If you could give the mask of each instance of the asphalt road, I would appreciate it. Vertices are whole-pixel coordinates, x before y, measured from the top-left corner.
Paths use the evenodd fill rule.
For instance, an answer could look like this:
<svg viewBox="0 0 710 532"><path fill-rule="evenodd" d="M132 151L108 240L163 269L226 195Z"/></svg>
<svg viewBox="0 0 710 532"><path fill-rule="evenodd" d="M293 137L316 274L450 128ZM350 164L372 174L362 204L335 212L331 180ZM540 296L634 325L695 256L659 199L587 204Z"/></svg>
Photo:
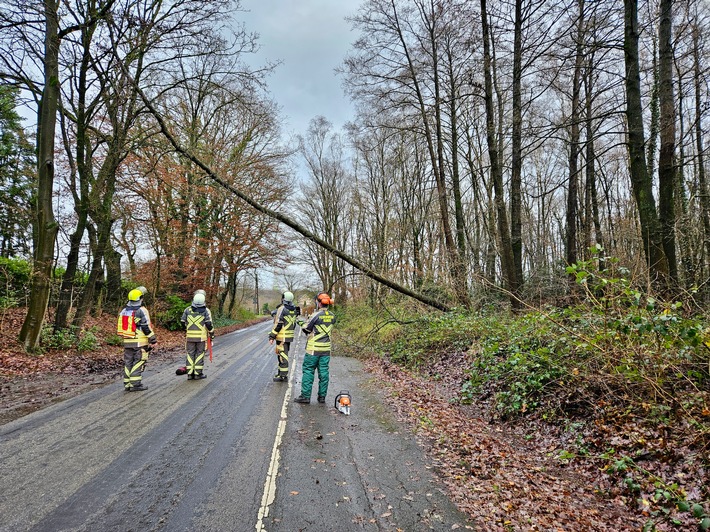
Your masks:
<svg viewBox="0 0 710 532"><path fill-rule="evenodd" d="M149 366L143 379L148 391L126 394L120 380L0 426L0 531L110 531L114 530L320 532L367 530L463 530L470 528L465 515L459 513L440 488L413 437L394 420L379 391L356 359L332 357L331 383L326 404L297 405L291 398L300 392L300 361L304 346L299 336L291 352L296 366L288 383L272 383L276 365L273 353L266 340L270 324L263 324L216 338L213 363L206 362L207 379L192 382L174 374L181 361ZM351 415L340 414L332 404L339 390L350 390L353 400Z"/></svg>

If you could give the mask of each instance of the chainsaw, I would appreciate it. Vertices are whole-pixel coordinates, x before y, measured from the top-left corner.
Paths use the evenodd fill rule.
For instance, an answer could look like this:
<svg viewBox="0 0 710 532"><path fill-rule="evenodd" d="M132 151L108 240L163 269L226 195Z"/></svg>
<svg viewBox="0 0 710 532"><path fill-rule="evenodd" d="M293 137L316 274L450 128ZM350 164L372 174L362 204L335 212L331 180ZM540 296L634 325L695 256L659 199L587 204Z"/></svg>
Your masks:
<svg viewBox="0 0 710 532"><path fill-rule="evenodd" d="M351 397L348 390L342 390L336 397L334 406L342 413L348 415L350 414Z"/></svg>

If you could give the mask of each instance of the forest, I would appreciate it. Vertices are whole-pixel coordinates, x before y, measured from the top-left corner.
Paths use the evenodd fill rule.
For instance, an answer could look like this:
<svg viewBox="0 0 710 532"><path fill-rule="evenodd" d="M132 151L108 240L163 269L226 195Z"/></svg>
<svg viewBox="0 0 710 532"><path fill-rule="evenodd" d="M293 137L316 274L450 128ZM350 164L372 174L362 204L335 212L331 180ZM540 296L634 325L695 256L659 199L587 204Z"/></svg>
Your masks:
<svg viewBox="0 0 710 532"><path fill-rule="evenodd" d="M369 354L430 381L452 355L457 361L454 400L462 406L476 404L498 421L533 419L577 427L562 462L586 461L618 477L617 489L644 518L644 530L691 526L710 531L709 455L710 435L710 189L706 176L710 105L710 4L699 0L552 1L548 0L362 0L350 23L358 36L337 72L358 113L341 131L320 115L295 139L283 139L278 104L267 91L276 63L253 65L260 39L241 21L239 0L90 0L83 2L0 0L0 309L20 309L24 321L14 337L29 356L43 352L57 336L69 335L79 342L90 318L115 313L132 287L146 286L161 325L169 328L197 286L206 288L214 314L227 322L253 317L259 270L279 271L275 289L292 290L306 299L321 290L330 292L344 318L340 333L354 352ZM625 455L609 443L611 420L635 424L635 437L620 428ZM597 420L594 436L574 424L591 417Z"/></svg>

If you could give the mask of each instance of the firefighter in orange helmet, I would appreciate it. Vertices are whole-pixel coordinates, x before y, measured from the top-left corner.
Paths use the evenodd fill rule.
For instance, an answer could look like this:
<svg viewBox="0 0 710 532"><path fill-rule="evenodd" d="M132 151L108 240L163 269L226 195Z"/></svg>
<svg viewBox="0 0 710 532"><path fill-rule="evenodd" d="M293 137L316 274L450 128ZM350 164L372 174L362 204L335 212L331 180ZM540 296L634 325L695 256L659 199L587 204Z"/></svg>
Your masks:
<svg viewBox="0 0 710 532"><path fill-rule="evenodd" d="M329 307L334 303L327 293L323 292L316 297L316 310L312 315L307 323L302 328L302 332L307 336L306 351L302 365L301 395L295 399L296 403L309 404L316 371L318 372L318 390L317 399L319 403L325 403L329 380L329 365L332 347L332 332L336 319Z"/></svg>

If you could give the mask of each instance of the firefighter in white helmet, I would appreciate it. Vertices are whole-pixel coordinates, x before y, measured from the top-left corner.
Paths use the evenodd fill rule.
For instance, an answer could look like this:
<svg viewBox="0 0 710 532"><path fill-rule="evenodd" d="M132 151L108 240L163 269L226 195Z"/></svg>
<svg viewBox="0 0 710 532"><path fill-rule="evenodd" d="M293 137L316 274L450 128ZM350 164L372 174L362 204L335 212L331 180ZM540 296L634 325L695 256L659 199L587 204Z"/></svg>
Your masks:
<svg viewBox="0 0 710 532"><path fill-rule="evenodd" d="M188 380L199 379L207 378L204 372L204 360L207 337L214 338L214 328L211 313L205 304L206 299L204 294L197 291L194 296L191 305L184 310L181 321L186 328L186 362L187 376Z"/></svg>
<svg viewBox="0 0 710 532"><path fill-rule="evenodd" d="M294 298L294 294L289 291L282 292L282 303L277 309L274 315L273 327L269 335L269 343L273 345L275 343L275 351L277 358L277 372L273 379L275 381L287 381L288 377L288 357L291 343L294 337L294 331L298 314L297 316L296 308L293 304Z"/></svg>

